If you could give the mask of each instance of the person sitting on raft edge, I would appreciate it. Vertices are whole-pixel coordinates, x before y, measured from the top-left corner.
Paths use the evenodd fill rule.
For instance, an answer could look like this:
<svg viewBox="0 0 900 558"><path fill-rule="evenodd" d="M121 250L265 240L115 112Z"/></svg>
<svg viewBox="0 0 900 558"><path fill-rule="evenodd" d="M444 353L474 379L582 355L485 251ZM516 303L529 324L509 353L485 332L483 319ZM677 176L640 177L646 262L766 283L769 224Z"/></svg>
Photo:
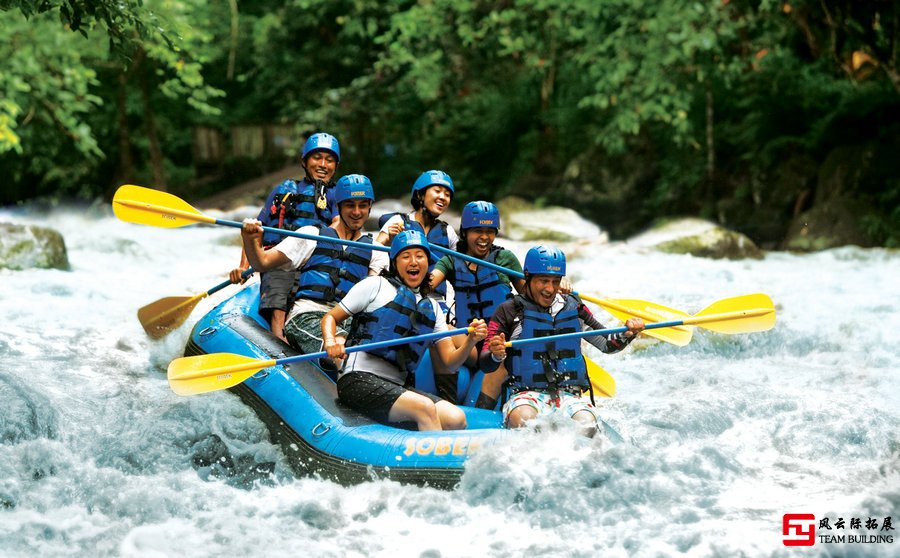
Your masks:
<svg viewBox="0 0 900 558"><path fill-rule="evenodd" d="M512 396L502 407L504 426L517 429L536 417L558 411L563 412L581 425L586 435L592 436L599 430L595 406L581 398L581 394L591 387L579 337L547 343L525 344L515 348L506 348L507 340L542 337L578 331L604 329L576 294L561 294L560 283L566 273L566 257L557 247L535 246L528 251L524 261L525 293L499 305L488 326L488 342L484 343L478 365L487 374L508 373ZM631 318L626 321L627 332L611 335L598 334L584 339L606 354L620 352L645 328L641 318Z"/></svg>
<svg viewBox="0 0 900 558"><path fill-rule="evenodd" d="M306 354L320 351L322 346L320 322L322 317L342 299L356 283L369 275L375 275L387 265L387 253L366 247L373 244L372 236L361 232L376 197L370 179L363 175L351 174L340 178L334 190L338 217L329 227L321 223L299 228L297 232L319 237L318 240L287 236L270 250L264 250L262 244L263 232L258 220L246 219L241 230L244 251L255 269L262 271L281 270L299 273L299 286L290 293L291 307L284 329L288 344ZM329 241L329 237L357 242L356 247ZM335 369L329 358L319 362L325 367ZM337 339L342 342L347 333L341 330Z"/></svg>
<svg viewBox="0 0 900 558"><path fill-rule="evenodd" d="M389 255L390 267L386 274L366 278L356 284L342 300L324 316L321 323L325 349L330 357L346 359L337 381L338 396L341 402L381 422L392 423L414 421L420 431L456 430L467 428L465 413L457 406L434 395L414 389L411 385L415 370L425 350L430 346L432 359L440 363L442 369L454 371L459 368L475 345L487 337L487 326L483 320L473 320L470 324L473 330L459 348L448 338L347 354L343 345L335 339L337 326L352 316L353 320L346 346L360 345L448 330L445 317L437 301L428 297L430 286L429 262L430 250L425 236L419 231L407 230L397 234L392 242Z"/></svg>
<svg viewBox="0 0 900 558"><path fill-rule="evenodd" d="M287 179L271 191L257 218L263 226L294 231L304 226L319 225L329 226L338 220L338 214L333 177L340 162L340 148L338 140L330 134L321 132L310 135L304 145L301 156L301 163L305 176L302 180ZM260 274L260 312L269 322L273 334L283 340L288 341L284 332L286 317L290 313L298 283L298 271L274 269ZM247 281L240 276L250 265L246 252L242 251L240 265L229 273L230 279L235 284ZM263 246L268 250L286 238L273 232L264 232L262 239Z"/></svg>

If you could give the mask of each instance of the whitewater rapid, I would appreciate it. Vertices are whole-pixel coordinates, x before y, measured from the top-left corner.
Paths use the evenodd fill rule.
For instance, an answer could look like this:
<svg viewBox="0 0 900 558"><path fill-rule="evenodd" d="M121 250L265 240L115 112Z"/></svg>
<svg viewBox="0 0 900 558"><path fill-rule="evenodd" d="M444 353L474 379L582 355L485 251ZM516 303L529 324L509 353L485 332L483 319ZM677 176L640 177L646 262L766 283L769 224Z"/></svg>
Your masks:
<svg viewBox="0 0 900 558"><path fill-rule="evenodd" d="M604 404L606 416L631 443L583 442L564 421L529 431L471 459L459 489L449 492L376 481L352 487L293 475L278 447L269 443L266 428L235 396L225 392L182 398L171 393L164 378L168 361L181 355L191 324L234 290L234 286L200 303L186 326L159 341L148 340L136 318L136 309L161 297L198 294L219 283L239 259L238 231L222 228L155 229L116 221L105 204L51 211L0 210L0 221L52 226L65 236L72 270L0 271L0 556L398 556L693 556L898 555L900 543L821 543L800 550L783 545L783 514L808 513L820 518L891 519L900 526L900 394L896 375L900 364L900 253L877 249L842 248L809 255L770 253L762 260L724 261L663 254L632 246L585 241L568 245L569 273L578 290L600 296L643 299L694 312L723 297L766 292L776 303L778 323L771 332L732 336L698 331L686 348L647 342L612 357L590 353L618 382L617 396ZM521 257L530 245L498 240ZM883 536L897 532L864 529L850 533Z"/></svg>

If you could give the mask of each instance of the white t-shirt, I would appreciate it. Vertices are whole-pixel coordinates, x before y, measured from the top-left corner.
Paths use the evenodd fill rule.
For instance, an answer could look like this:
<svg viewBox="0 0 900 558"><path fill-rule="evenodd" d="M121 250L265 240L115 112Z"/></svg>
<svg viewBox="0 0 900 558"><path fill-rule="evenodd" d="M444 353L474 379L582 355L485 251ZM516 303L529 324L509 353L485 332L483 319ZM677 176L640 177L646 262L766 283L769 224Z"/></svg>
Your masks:
<svg viewBox="0 0 900 558"><path fill-rule="evenodd" d="M458 243L459 238L457 233L452 226L448 224L447 231L448 240L450 249L455 251ZM389 236L389 227L394 224L401 224L404 222L402 217L398 213L386 221L380 232L383 232ZM416 212L411 212L407 215L410 221L415 221ZM435 254L437 260L444 254Z"/></svg>
<svg viewBox="0 0 900 558"><path fill-rule="evenodd" d="M290 262L278 268L285 271L301 269L312 255L317 245L317 241L288 236L273 248L288 257ZM286 321L290 320L298 314L313 311L327 312L333 307L335 303L324 303L319 301L301 298L296 300ZM377 274L387 265L388 257L387 252L373 249L369 267L369 275ZM296 230L300 233L319 236L319 228L315 226L305 226ZM346 250L348 246L342 244L342 249Z"/></svg>
<svg viewBox="0 0 900 558"><path fill-rule="evenodd" d="M343 299L339 304L346 312L352 316L361 312L372 312L384 306L393 300L397 294L397 290L386 278L370 276L357 283ZM402 385L406 378L406 372L398 370L396 366L381 357L369 354L365 351L348 354L347 362L342 374L353 371L365 371L382 377ZM445 318L436 300L430 299L435 315L435 332L441 332L449 330ZM416 301L419 302L422 298L416 290Z"/></svg>

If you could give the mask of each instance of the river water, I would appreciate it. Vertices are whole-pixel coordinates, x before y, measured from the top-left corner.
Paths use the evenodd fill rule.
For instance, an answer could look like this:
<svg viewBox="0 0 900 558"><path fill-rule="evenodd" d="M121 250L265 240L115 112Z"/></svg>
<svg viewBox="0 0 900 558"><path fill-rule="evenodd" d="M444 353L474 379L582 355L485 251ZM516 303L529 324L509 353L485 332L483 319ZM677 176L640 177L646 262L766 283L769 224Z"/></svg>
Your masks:
<svg viewBox="0 0 900 558"><path fill-rule="evenodd" d="M0 221L51 225L65 236L72 270L0 271L0 556L412 556L690 556L899 555L894 527L900 525L900 393L896 374L900 365L900 256L897 252L844 248L808 255L773 253L758 261L720 261L656 253L621 244L586 241L569 246L570 275L579 291L602 296L645 299L692 312L727 296L767 292L777 304L778 324L771 332L728 336L699 330L686 348L650 342L613 356L590 354L618 381L618 394L604 403L606 415L630 443L583 442L564 421L529 431L471 459L459 489L449 492L379 481L348 487L312 478L295 478L259 419L227 391L183 398L171 393L164 378L168 361L181 355L192 322L160 341L148 340L136 318L137 308L164 296L193 295L218 284L238 259L237 231L216 227L164 230L117 222L105 204L32 213L25 209L0 211ZM813 514L817 530L813 548L784 546L783 515L790 513ZM194 321L235 287L200 302ZM845 536L873 542L830 542L821 535ZM500 242L523 256L527 244Z"/></svg>

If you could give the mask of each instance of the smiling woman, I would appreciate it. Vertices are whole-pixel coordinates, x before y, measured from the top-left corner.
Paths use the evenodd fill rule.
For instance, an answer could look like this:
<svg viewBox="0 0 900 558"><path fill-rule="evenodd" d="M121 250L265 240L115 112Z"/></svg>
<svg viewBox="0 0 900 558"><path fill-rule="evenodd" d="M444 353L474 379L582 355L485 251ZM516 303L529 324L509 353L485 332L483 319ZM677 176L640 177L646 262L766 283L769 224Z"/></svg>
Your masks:
<svg viewBox="0 0 900 558"><path fill-rule="evenodd" d="M333 359L347 359L338 378L337 386L339 398L348 405L382 422L414 421L420 430L446 430L466 428L465 414L456 406L434 395L406 386L429 344L432 356L442 370L457 371L477 343L485 338L487 330L484 320L473 320L472 329L458 348L447 337L431 344L423 341L397 347L353 353L349 358L342 343L336 338L338 325L352 316L353 322L346 344L350 346L374 343L390 339L447 331L446 319L437 302L426 296L429 286L428 264L431 253L424 235L416 230L400 232L393 240L390 252L390 270L385 276L367 278L354 286L343 300L326 314L321 322L325 349Z"/></svg>

